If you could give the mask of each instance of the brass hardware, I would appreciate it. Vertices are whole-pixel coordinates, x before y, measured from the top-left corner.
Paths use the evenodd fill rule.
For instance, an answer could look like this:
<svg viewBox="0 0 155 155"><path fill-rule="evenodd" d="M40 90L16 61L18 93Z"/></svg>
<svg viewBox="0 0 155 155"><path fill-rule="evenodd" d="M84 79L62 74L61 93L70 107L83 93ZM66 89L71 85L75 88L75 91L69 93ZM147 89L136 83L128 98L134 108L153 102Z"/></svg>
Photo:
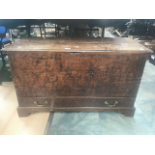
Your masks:
<svg viewBox="0 0 155 155"><path fill-rule="evenodd" d="M113 105L110 105L106 100L105 103L106 104L111 107L116 106L114 105L118 104L118 101L115 101Z"/></svg>
<svg viewBox="0 0 155 155"><path fill-rule="evenodd" d="M43 107L41 106L46 106L44 105L49 103L46 101L42 104L38 104L39 103L37 101L33 101L35 102L33 103L38 105L37 106Z"/></svg>
<svg viewBox="0 0 155 155"><path fill-rule="evenodd" d="M48 104L47 100L46 102L45 100L44 104Z"/></svg>

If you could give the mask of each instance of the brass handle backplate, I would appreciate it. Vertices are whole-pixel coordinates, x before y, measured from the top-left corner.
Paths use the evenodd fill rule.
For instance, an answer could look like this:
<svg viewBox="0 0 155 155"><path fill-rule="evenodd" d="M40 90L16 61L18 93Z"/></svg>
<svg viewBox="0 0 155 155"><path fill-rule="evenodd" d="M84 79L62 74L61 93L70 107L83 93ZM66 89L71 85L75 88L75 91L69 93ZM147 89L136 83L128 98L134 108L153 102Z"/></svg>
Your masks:
<svg viewBox="0 0 155 155"><path fill-rule="evenodd" d="M110 105L106 100L105 103L106 104L110 107L114 107L117 103L118 105L118 101L115 101L113 105Z"/></svg>
<svg viewBox="0 0 155 155"><path fill-rule="evenodd" d="M37 101L33 101L35 102L33 103L38 105L36 106L40 106L41 107L46 105L47 104L49 103L46 101L42 104L37 104L39 103Z"/></svg>

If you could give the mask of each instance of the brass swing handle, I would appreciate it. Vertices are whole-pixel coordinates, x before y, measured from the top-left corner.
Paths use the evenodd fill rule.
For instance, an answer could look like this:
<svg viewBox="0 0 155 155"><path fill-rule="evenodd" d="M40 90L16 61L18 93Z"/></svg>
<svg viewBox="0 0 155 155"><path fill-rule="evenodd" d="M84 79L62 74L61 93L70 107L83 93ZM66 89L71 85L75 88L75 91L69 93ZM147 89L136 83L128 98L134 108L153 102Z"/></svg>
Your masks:
<svg viewBox="0 0 155 155"><path fill-rule="evenodd" d="M113 105L110 105L106 100L105 103L106 104L110 107L114 107L117 103L118 105L118 101L115 101Z"/></svg>
<svg viewBox="0 0 155 155"><path fill-rule="evenodd" d="M36 106L40 106L41 107L46 105L47 104L49 103L46 101L42 104L37 104L39 103L37 101L33 101L35 102L33 103L38 105Z"/></svg>

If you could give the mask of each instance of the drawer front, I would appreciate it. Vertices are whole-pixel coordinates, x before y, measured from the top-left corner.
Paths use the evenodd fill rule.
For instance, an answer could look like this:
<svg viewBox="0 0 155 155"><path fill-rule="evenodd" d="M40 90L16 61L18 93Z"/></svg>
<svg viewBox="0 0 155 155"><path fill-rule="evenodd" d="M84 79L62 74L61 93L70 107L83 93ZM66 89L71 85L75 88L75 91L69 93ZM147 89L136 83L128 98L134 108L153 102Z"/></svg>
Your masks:
<svg viewBox="0 0 155 155"><path fill-rule="evenodd" d="M77 97L73 98L55 98L52 105L53 109L55 107L132 107L134 104L135 98L129 98L131 97L127 98L82 98Z"/></svg>
<svg viewBox="0 0 155 155"><path fill-rule="evenodd" d="M50 98L41 98L37 97L29 98L20 98L19 96L18 100L19 106L30 107L51 107L52 99Z"/></svg>
<svg viewBox="0 0 155 155"><path fill-rule="evenodd" d="M95 107L133 107L135 100L135 98L96 98L98 99L94 99L94 103Z"/></svg>
<svg viewBox="0 0 155 155"><path fill-rule="evenodd" d="M116 97L106 98L99 97L101 98L95 97L68 97L50 98L45 98L36 97L32 98L20 98L18 99L19 103L20 106L33 107L48 107L55 108L80 107L133 107L135 99L136 98L127 97L129 98Z"/></svg>

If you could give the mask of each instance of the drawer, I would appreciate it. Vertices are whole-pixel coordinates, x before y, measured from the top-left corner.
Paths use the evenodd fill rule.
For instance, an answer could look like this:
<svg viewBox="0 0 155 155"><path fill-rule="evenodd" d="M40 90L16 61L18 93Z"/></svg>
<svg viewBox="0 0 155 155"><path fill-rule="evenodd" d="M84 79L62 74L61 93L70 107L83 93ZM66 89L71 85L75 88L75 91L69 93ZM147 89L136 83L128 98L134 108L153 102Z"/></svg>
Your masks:
<svg viewBox="0 0 155 155"><path fill-rule="evenodd" d="M94 99L94 107L133 107L135 100L135 98L129 97L118 97L114 98L113 97L109 98L98 98Z"/></svg>
<svg viewBox="0 0 155 155"><path fill-rule="evenodd" d="M51 98L37 97L33 97L31 98L18 98L19 104L20 106L33 107L49 107L53 108L68 107L133 107L135 100L135 98L129 97L59 97Z"/></svg>
<svg viewBox="0 0 155 155"><path fill-rule="evenodd" d="M52 105L53 109L55 107L133 107L135 100L135 98L106 98L90 97L76 97L72 98L54 98Z"/></svg>
<svg viewBox="0 0 155 155"><path fill-rule="evenodd" d="M28 98L24 97L24 98L19 97L18 100L19 106L30 107L51 107L52 99L53 98L49 98L35 97L26 97Z"/></svg>

